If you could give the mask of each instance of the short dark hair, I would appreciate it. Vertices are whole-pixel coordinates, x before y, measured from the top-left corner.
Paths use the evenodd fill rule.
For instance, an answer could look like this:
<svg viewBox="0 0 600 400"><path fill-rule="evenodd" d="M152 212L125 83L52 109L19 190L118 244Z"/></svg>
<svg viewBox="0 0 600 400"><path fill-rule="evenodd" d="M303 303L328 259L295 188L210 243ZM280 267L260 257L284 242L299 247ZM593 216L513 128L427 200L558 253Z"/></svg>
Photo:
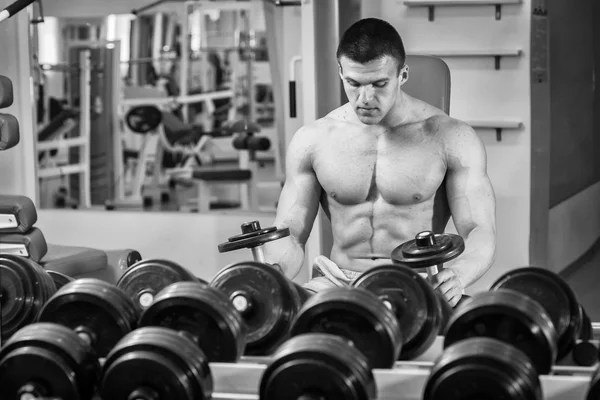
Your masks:
<svg viewBox="0 0 600 400"><path fill-rule="evenodd" d="M385 21L375 18L365 18L356 22L347 29L342 36L338 46L336 55L339 62L342 55L355 62L364 63L379 59L387 55L392 57L397 60L399 69L405 66L406 54L403 42L399 33L392 25Z"/></svg>

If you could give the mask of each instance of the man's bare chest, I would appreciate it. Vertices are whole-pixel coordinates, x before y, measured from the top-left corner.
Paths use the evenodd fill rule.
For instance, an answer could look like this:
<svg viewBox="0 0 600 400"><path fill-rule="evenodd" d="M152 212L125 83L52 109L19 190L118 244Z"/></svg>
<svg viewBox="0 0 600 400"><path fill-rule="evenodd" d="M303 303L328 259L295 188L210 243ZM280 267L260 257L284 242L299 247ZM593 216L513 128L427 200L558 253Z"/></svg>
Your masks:
<svg viewBox="0 0 600 400"><path fill-rule="evenodd" d="M446 164L441 149L434 143L409 143L381 138L373 138L369 140L335 140L337 144L329 143L319 146L313 157L313 168L320 183L329 198L346 205L374 202L378 200L394 205L407 205L421 202L434 196L444 179L446 171Z"/></svg>

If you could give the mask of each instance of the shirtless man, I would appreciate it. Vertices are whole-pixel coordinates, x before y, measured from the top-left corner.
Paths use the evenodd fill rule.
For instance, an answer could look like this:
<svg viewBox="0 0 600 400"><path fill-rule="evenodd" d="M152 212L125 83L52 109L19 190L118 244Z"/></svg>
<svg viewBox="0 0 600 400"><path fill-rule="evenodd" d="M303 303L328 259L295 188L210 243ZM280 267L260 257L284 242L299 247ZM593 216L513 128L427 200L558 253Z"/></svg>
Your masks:
<svg viewBox="0 0 600 400"><path fill-rule="evenodd" d="M338 286L340 281L347 283L375 265L389 264L392 250L425 229L443 233L451 215L459 234L465 239L465 252L434 277L432 284L452 306L458 304L464 290L482 276L492 265L495 255L495 197L487 172L487 157L483 144L472 128L465 123L451 118L440 110L404 93L401 88L409 77L403 42L397 31L388 23L378 19L370 18L358 21L344 33L337 51L339 71L349 102L320 119L299 129L289 144L286 162L286 180L280 197L274 226L290 228L290 236L265 246L266 261L281 267L289 278L296 276L300 270L305 256L304 250L320 204L331 221L334 242L330 258L318 257L313 264L324 276L314 278L305 285L307 289L315 291Z"/></svg>

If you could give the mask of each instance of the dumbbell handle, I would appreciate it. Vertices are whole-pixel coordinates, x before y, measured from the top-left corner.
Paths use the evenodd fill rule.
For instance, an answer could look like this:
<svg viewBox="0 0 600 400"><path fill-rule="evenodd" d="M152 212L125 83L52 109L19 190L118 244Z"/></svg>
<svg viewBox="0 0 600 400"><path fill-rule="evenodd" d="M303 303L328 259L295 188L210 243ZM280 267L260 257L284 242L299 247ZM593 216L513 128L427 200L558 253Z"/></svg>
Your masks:
<svg viewBox="0 0 600 400"><path fill-rule="evenodd" d="M33 3L36 0L18 0L8 6L0 12L0 22L1 22L11 17L22 10L26 7Z"/></svg>
<svg viewBox="0 0 600 400"><path fill-rule="evenodd" d="M258 262L265 263L265 258L262 244L251 248L254 260Z"/></svg>
<svg viewBox="0 0 600 400"><path fill-rule="evenodd" d="M426 270L429 282L430 281L432 281L433 277L439 273L438 265L432 265L434 266L427 267Z"/></svg>
<svg viewBox="0 0 600 400"><path fill-rule="evenodd" d="M96 339L95 335L86 328L84 327L78 327L74 329L74 330L82 341L86 343L87 345L92 346L93 346Z"/></svg>

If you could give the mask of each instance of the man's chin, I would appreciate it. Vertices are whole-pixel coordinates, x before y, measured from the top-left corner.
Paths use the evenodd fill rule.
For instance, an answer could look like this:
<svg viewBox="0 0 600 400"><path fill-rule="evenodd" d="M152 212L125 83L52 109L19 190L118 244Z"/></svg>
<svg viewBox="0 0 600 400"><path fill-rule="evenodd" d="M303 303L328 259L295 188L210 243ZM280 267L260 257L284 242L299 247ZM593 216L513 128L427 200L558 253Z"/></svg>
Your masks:
<svg viewBox="0 0 600 400"><path fill-rule="evenodd" d="M371 115L357 114L358 119L364 124L370 125L374 125L379 123L381 121L381 117L378 115Z"/></svg>

